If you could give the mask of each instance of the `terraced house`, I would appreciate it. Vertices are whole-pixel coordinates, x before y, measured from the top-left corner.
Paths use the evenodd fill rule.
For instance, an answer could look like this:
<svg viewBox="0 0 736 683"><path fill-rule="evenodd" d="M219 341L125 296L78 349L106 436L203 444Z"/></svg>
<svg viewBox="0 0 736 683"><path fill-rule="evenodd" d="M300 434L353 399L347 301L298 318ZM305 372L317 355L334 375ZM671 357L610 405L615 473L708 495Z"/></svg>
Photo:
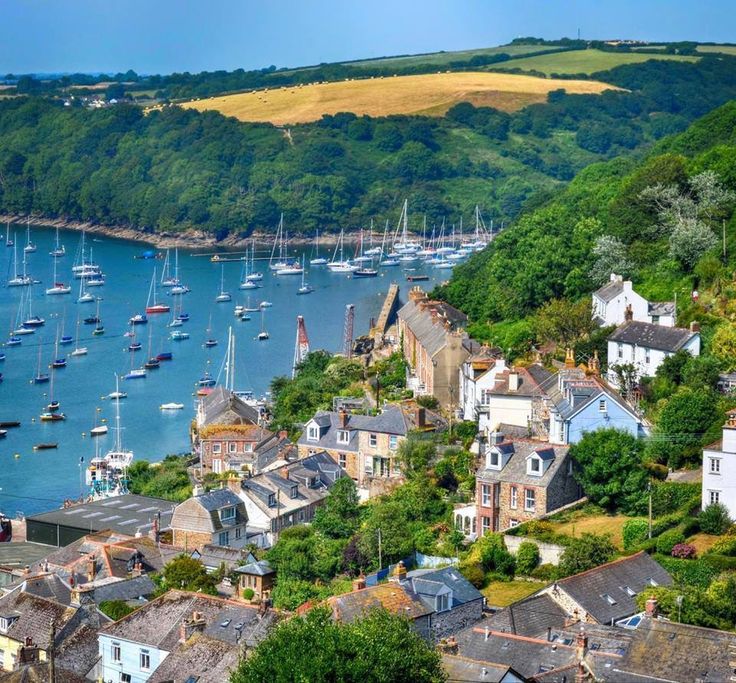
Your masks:
<svg viewBox="0 0 736 683"><path fill-rule="evenodd" d="M239 548L245 547L247 540L246 525L248 518L243 501L229 489L218 489L207 493L193 496L176 507L173 514L171 524L174 545L186 549L199 548L209 544Z"/></svg>
<svg viewBox="0 0 736 683"><path fill-rule="evenodd" d="M407 383L416 395L434 395L444 409L455 409L461 403L458 370L472 353L480 349L480 345L470 339L464 329L467 322L467 315L445 302L430 300L422 288L414 287L409 291L409 301L398 311L398 326L404 358L409 366L411 374Z"/></svg>
<svg viewBox="0 0 736 683"><path fill-rule="evenodd" d="M422 409L417 411L417 425L411 425L399 406L389 405L377 416L355 415L343 410L338 412L320 411L307 423L297 445L300 459L324 450L356 482L364 498L384 491L387 480L399 480L402 475L396 456L399 445L406 438L411 426L422 427L426 419L426 412Z"/></svg>

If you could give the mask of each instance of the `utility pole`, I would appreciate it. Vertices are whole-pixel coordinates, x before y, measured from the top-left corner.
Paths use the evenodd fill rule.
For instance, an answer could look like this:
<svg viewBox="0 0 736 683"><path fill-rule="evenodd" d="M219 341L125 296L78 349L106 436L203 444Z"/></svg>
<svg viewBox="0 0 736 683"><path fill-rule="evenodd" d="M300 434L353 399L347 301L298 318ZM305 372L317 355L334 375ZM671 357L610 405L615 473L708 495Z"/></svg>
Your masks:
<svg viewBox="0 0 736 683"><path fill-rule="evenodd" d="M48 652L48 660L49 664L48 668L49 672L49 683L56 683L55 668L55 648L56 626L54 621L52 620L50 624L50 640Z"/></svg>
<svg viewBox="0 0 736 683"><path fill-rule="evenodd" d="M724 218L722 221L722 229L723 251L723 256L724 262L725 264L727 254L726 243L726 222Z"/></svg>
<svg viewBox="0 0 736 683"><path fill-rule="evenodd" d="M379 527L377 531L378 537L378 543L379 565L379 572L382 568L382 541L381 530Z"/></svg>
<svg viewBox="0 0 736 683"><path fill-rule="evenodd" d="M648 539L652 539L652 497L651 480L647 483L648 501Z"/></svg>
<svg viewBox="0 0 736 683"><path fill-rule="evenodd" d="M376 408L380 410L380 373L376 373Z"/></svg>

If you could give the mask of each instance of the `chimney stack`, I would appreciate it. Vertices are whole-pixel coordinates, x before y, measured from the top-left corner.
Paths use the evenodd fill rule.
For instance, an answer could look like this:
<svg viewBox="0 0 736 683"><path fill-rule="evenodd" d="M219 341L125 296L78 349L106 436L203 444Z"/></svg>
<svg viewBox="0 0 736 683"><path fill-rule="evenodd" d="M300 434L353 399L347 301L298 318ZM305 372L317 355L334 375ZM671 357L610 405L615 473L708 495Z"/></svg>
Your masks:
<svg viewBox="0 0 736 683"><path fill-rule="evenodd" d="M284 479L289 480L289 472L288 467L284 466L279 470L281 475Z"/></svg>
<svg viewBox="0 0 736 683"><path fill-rule="evenodd" d="M423 406L418 406L415 413L416 427L421 428L426 425L426 410Z"/></svg>
<svg viewBox="0 0 736 683"><path fill-rule="evenodd" d="M576 656L578 661L582 661L587 653L588 643L588 638L585 632L584 627L581 627L579 632L576 638Z"/></svg>
<svg viewBox="0 0 736 683"><path fill-rule="evenodd" d="M574 368L575 366L574 350L571 348L566 348L565 368Z"/></svg>
<svg viewBox="0 0 736 683"><path fill-rule="evenodd" d="M442 639L437 646L440 652L448 654L455 655L458 653L459 646L454 636L449 636L449 637Z"/></svg>
<svg viewBox="0 0 736 683"><path fill-rule="evenodd" d="M365 577L362 573L353 581L352 586L353 591L357 591L362 590L366 588L366 581Z"/></svg>
<svg viewBox="0 0 736 683"><path fill-rule="evenodd" d="M508 380L508 387L510 392L514 392L518 391L519 387L519 374L515 369L509 373Z"/></svg>
<svg viewBox="0 0 736 683"><path fill-rule="evenodd" d="M624 318L625 322L629 322L633 320L633 310L631 304L628 304L624 312Z"/></svg>
<svg viewBox="0 0 736 683"><path fill-rule="evenodd" d="M349 417L348 413L345 409L341 408L338 413L339 417L339 424L342 429L347 428Z"/></svg>
<svg viewBox="0 0 736 683"><path fill-rule="evenodd" d="M278 436L280 440L284 440L288 438L288 433L286 430L282 430L278 432Z"/></svg>
<svg viewBox="0 0 736 683"><path fill-rule="evenodd" d="M400 583L406 579L407 575L407 571L403 561L399 561L399 563L397 564L393 573L392 580L395 582Z"/></svg>
<svg viewBox="0 0 736 683"><path fill-rule="evenodd" d="M693 334L694 333L700 332L700 323L697 321L692 321L690 324L690 330Z"/></svg>
<svg viewBox="0 0 736 683"><path fill-rule="evenodd" d="M648 616L653 618L657 615L658 601L653 595L646 601L645 607L645 611Z"/></svg>
<svg viewBox="0 0 736 683"><path fill-rule="evenodd" d="M179 642L184 643L196 632L203 632L207 623L200 612L193 611L190 619L184 619L180 626L180 633Z"/></svg>
<svg viewBox="0 0 736 683"><path fill-rule="evenodd" d="M96 559L94 553L87 559L87 581L91 583L94 579L96 574Z"/></svg>

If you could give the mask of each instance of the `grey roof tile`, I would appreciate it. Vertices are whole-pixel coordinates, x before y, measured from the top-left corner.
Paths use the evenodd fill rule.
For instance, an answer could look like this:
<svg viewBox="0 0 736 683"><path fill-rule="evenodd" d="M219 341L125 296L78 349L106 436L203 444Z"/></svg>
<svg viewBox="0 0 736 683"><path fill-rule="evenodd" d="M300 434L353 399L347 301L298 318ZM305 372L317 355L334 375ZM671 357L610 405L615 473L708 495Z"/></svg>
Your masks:
<svg viewBox="0 0 736 683"><path fill-rule="evenodd" d="M682 348L698 333L683 328L669 327L636 321L629 321L618 327L608 338L610 341L624 343L673 353Z"/></svg>

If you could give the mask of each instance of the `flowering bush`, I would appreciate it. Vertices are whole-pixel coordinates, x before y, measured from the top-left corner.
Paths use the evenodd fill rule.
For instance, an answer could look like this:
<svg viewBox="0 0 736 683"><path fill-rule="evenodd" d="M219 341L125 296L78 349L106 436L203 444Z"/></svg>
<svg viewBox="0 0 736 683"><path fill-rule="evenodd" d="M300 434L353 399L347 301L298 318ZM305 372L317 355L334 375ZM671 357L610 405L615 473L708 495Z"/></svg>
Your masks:
<svg viewBox="0 0 736 683"><path fill-rule="evenodd" d="M677 558L684 559L691 559L695 557L696 553L695 547L691 544L684 543L680 543L673 546L671 553L672 556Z"/></svg>

